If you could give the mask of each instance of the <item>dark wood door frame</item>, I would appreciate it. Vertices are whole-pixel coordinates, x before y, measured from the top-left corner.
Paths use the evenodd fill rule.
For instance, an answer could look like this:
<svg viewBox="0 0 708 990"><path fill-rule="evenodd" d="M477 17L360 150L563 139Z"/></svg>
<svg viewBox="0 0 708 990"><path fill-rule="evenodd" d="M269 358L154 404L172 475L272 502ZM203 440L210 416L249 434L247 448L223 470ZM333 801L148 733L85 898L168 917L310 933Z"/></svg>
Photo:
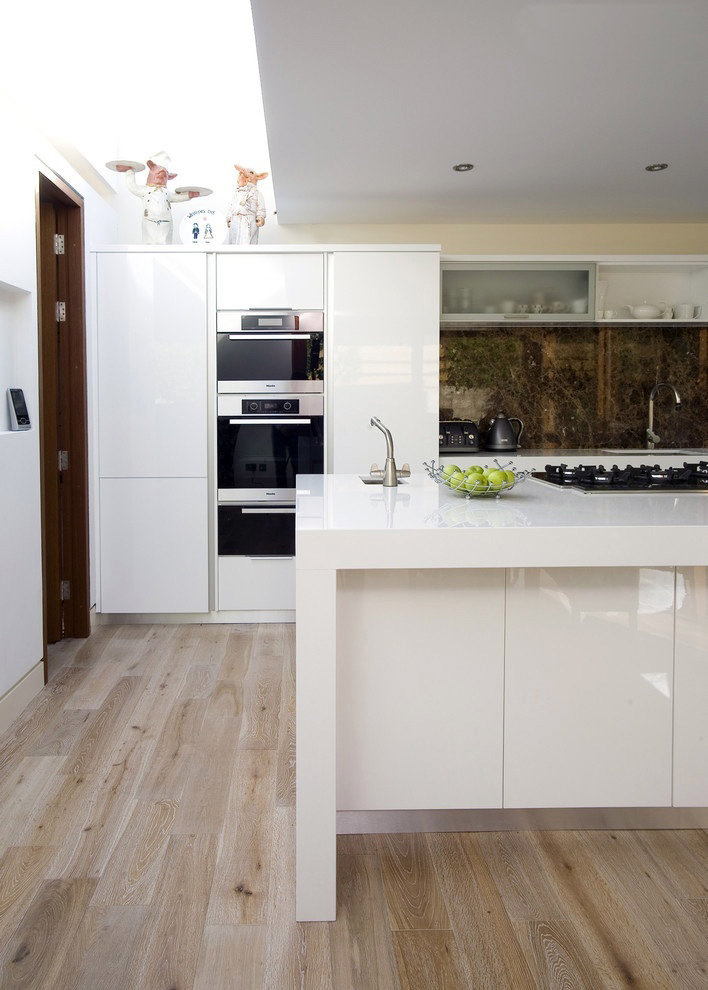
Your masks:
<svg viewBox="0 0 708 990"><path fill-rule="evenodd" d="M56 601L60 590L55 586L56 570L50 558L58 556L49 541L60 540L61 580L70 584L69 596L61 602L61 637L87 637L90 632L86 338L83 213L83 199L56 175L43 168L38 173L36 196L38 263L39 374L42 499L42 527L45 679L48 615L53 623L52 639L56 639ZM54 233L64 234L64 254L54 254ZM66 303L66 320L57 320L56 305L58 301ZM68 466L59 465L59 449L68 452Z"/></svg>

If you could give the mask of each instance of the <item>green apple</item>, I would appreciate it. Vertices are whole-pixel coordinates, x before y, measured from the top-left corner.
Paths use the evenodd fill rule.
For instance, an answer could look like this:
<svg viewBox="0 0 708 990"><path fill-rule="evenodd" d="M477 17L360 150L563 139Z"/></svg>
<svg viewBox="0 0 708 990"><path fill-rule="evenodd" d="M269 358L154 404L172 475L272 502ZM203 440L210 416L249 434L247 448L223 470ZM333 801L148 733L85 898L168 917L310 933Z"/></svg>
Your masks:
<svg viewBox="0 0 708 990"><path fill-rule="evenodd" d="M506 474L504 470L497 469L490 472L487 478L490 489L497 491L502 489L506 482Z"/></svg>
<svg viewBox="0 0 708 990"><path fill-rule="evenodd" d="M483 474L484 468L480 465L475 465L477 464L471 466L466 469L466 473L469 474L476 473Z"/></svg>
<svg viewBox="0 0 708 990"><path fill-rule="evenodd" d="M452 474L449 480L450 487L456 489L464 486L466 476L464 472L459 470Z"/></svg>
<svg viewBox="0 0 708 990"><path fill-rule="evenodd" d="M515 474L513 470L508 470L508 469L504 471L506 478L507 483L514 483L516 479Z"/></svg>
<svg viewBox="0 0 708 990"><path fill-rule="evenodd" d="M457 472L460 472L461 470L459 466L454 464L449 464L442 467L442 474L445 476L451 476Z"/></svg>
<svg viewBox="0 0 708 990"><path fill-rule="evenodd" d="M488 481L479 473L473 473L466 476L465 486L468 491L477 493L488 490Z"/></svg>

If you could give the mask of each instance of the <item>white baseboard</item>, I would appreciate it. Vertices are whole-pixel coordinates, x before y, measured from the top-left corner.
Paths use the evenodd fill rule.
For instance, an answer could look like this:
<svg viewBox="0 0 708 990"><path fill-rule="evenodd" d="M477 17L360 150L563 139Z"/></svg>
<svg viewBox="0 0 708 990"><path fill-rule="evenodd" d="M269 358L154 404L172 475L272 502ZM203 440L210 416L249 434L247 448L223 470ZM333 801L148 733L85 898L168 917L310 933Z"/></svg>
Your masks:
<svg viewBox="0 0 708 990"><path fill-rule="evenodd" d="M258 610L254 611L238 610L221 610L204 613L93 613L92 618L92 628L94 629L101 625L124 624L218 624L263 623L295 623L295 610Z"/></svg>
<svg viewBox="0 0 708 990"><path fill-rule="evenodd" d="M4 733L44 686L44 666L43 661L39 661L23 678L0 698L0 734Z"/></svg>

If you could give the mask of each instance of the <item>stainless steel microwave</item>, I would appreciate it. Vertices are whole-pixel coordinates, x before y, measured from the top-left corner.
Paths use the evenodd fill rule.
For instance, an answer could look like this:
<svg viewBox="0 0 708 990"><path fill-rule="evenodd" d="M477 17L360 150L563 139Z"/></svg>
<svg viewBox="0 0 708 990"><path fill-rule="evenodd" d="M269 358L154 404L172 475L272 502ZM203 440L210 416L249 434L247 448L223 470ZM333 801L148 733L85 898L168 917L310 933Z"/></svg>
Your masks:
<svg viewBox="0 0 708 990"><path fill-rule="evenodd" d="M219 393L321 393L324 389L324 315L322 311L222 311L217 314L217 377Z"/></svg>

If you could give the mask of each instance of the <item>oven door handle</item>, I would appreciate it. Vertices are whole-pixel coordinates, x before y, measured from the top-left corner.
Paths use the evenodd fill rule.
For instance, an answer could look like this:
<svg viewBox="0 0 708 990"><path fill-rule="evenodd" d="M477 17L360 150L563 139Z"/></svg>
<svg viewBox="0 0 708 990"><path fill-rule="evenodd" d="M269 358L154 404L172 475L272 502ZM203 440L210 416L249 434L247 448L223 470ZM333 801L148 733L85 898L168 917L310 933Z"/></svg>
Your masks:
<svg viewBox="0 0 708 990"><path fill-rule="evenodd" d="M311 425L311 419L307 418L288 419L272 418L265 418L259 419L237 419L229 418L229 425L259 425L263 426L278 425Z"/></svg>
<svg viewBox="0 0 708 990"><path fill-rule="evenodd" d="M229 340L254 341L288 341L307 340L311 339L311 334L307 333L292 333L278 334L265 331L261 333L235 333L227 335Z"/></svg>
<svg viewBox="0 0 708 990"><path fill-rule="evenodd" d="M241 510L243 514L295 514L296 510L295 508L281 507L259 507L247 508L245 507Z"/></svg>
<svg viewBox="0 0 708 990"><path fill-rule="evenodd" d="M294 559L294 555L247 555L247 559L254 560L289 560Z"/></svg>

